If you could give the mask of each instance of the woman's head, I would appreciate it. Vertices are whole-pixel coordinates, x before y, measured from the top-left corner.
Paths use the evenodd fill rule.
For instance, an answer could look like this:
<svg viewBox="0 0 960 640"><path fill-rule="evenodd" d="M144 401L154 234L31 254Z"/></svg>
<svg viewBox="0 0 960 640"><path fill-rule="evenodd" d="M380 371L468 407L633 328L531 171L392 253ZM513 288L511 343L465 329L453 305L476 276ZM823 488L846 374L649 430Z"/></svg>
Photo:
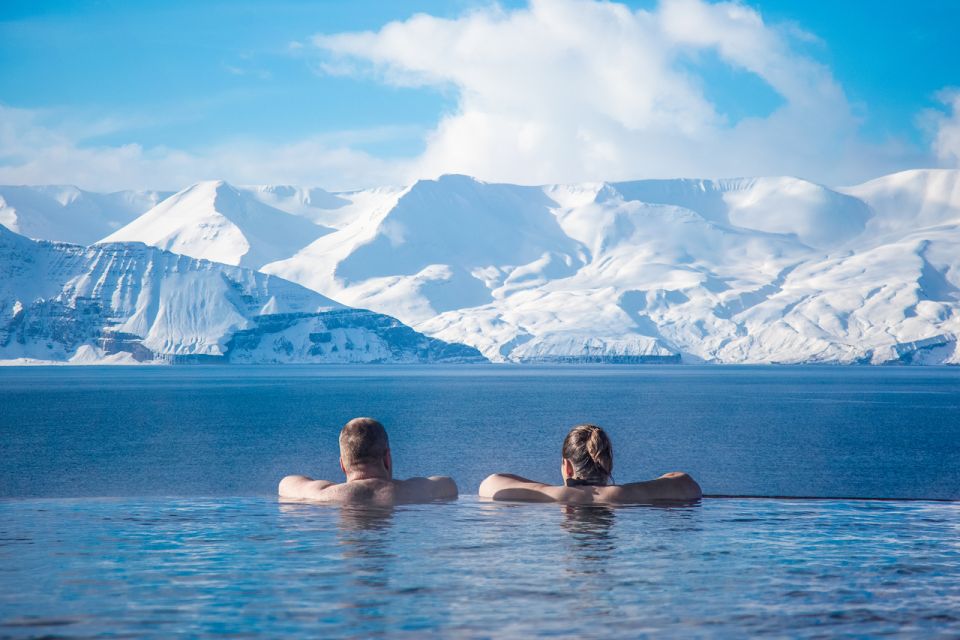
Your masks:
<svg viewBox="0 0 960 640"><path fill-rule="evenodd" d="M563 465L565 477L600 484L608 483L612 474L613 462L612 445L607 435L600 427L590 424L584 424L573 427L564 440L562 450Z"/></svg>

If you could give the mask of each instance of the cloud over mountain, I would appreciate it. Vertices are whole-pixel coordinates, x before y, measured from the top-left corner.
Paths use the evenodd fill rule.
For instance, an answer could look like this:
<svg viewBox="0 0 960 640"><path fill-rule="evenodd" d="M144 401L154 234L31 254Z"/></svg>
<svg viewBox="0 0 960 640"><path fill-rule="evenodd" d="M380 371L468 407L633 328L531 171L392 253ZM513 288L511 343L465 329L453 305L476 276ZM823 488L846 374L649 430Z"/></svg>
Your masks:
<svg viewBox="0 0 960 640"><path fill-rule="evenodd" d="M941 91L938 96L942 104L950 111L946 114L940 112L933 114L933 118L935 130L935 136L933 144L934 149L940 159L947 162L951 162L956 166L960 166L960 88L949 88Z"/></svg>
<svg viewBox="0 0 960 640"><path fill-rule="evenodd" d="M240 93L196 97L198 106L180 104L174 96L197 93L185 77L154 102L133 107L113 101L106 90L95 107L47 106L24 97L21 107L0 103L0 184L72 184L89 190L169 189L200 180L225 179L235 184L257 183L319 185L339 190L412 182L449 173L469 174L484 180L526 184L688 176L792 175L832 185L857 183L872 176L910 168L953 165L960 156L956 92L941 93L947 112L929 113L929 150L903 132L886 136L863 133L872 105L848 94L833 70L819 59L830 59L829 46L794 25L771 20L746 3L697 0L661 0L650 8L634 10L622 3L587 0L533 0L525 7L507 9L495 4L444 18L423 14L387 23L376 31L322 33L291 47L283 34L273 46L285 51L284 64L297 68L301 85L333 87L324 104L337 106L333 116L318 103L312 125L278 136L287 106L272 98L267 84L255 88L267 106L254 121L230 120L230 112L201 115L204 99L234 106ZM405 112L402 103L446 94L453 104ZM182 130L205 116L219 133L197 141ZM143 134L167 120L167 135ZM323 22L303 28L321 32ZM912 106L908 118L922 110Z"/></svg>
<svg viewBox="0 0 960 640"><path fill-rule="evenodd" d="M733 1L712 4L699 0L664 0L653 10L632 10L621 4L571 0L534 0L526 9L506 10L496 7L475 11L451 20L421 14L376 31L316 36L312 43L328 56L324 68L335 74L372 74L388 83L401 86L454 88L458 108L442 118L428 138L426 152L411 165L409 179L449 172L465 173L482 179L532 183L688 175L799 175L837 184L890 169L895 160L882 148L872 148L858 137L858 122L842 88L829 69L798 51L795 32L765 23L759 12ZM710 95L709 65L714 64L763 84L780 98L780 104L768 113L734 119Z"/></svg>

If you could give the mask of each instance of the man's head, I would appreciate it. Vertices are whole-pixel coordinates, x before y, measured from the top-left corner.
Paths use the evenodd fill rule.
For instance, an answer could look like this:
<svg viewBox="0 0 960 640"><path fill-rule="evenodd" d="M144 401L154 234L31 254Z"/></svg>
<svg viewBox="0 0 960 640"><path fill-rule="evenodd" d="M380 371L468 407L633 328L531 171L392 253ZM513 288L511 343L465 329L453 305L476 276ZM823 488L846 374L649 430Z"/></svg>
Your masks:
<svg viewBox="0 0 960 640"><path fill-rule="evenodd" d="M392 464L387 433L382 424L376 420L366 417L351 419L342 429L339 438L341 468L349 480L354 479L380 477L389 479L392 475Z"/></svg>

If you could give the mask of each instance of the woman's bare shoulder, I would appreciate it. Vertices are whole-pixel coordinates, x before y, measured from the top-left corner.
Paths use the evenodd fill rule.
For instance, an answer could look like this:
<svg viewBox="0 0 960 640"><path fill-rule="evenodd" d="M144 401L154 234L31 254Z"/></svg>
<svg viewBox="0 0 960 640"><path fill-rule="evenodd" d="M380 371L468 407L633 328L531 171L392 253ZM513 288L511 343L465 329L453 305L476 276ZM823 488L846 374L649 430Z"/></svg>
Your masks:
<svg viewBox="0 0 960 640"><path fill-rule="evenodd" d="M691 476L683 472L670 472L652 480L631 483L609 487L603 497L611 502L624 504L635 503L648 503L660 501L691 501L700 499L702 495L700 487Z"/></svg>

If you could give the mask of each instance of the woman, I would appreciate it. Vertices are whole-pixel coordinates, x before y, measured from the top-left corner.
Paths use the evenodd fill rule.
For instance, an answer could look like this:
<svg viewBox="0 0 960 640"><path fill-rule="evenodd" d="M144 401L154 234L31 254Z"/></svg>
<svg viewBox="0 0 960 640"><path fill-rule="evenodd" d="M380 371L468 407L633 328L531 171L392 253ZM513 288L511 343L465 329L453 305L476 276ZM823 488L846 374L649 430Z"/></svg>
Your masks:
<svg viewBox="0 0 960 640"><path fill-rule="evenodd" d="M563 441L561 469L564 486L555 486L536 482L510 474L494 474L485 479L479 489L480 497L496 500L509 500L587 504L593 503L612 504L651 503L661 501L693 501L703 497L699 485L687 474L680 472L668 473L654 480L620 485L610 484L613 465L612 445L606 433L597 425L583 424L573 428Z"/></svg>

